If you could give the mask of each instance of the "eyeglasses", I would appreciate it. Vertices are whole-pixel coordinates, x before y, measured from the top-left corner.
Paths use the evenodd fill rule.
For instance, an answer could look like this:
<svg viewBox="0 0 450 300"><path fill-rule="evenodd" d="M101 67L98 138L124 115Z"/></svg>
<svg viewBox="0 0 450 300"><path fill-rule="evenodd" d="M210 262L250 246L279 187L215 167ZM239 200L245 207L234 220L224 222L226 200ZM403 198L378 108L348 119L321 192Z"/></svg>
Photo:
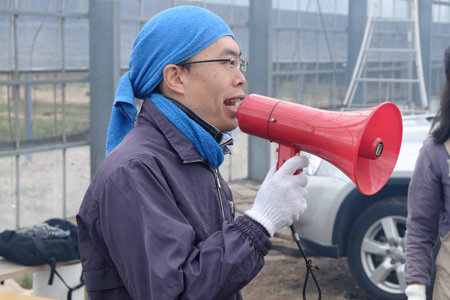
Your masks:
<svg viewBox="0 0 450 300"><path fill-rule="evenodd" d="M226 65L227 69L234 69L232 68L238 69L242 72L246 72L248 64L248 62L243 58L239 56L232 56L231 58L225 59L204 60L200 61L193 61L180 63L177 65L186 65L199 63L218 62L226 62Z"/></svg>

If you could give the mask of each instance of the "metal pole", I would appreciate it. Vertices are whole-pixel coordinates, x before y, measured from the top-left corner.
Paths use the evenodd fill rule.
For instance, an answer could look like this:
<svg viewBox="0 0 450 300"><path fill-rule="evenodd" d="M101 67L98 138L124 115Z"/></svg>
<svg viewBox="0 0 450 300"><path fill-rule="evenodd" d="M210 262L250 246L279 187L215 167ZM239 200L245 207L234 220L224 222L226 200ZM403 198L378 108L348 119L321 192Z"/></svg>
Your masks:
<svg viewBox="0 0 450 300"><path fill-rule="evenodd" d="M359 53L362 43L367 20L367 0L349 0L348 7L348 36L347 55L346 80L346 86L349 86L352 76L355 65L358 58Z"/></svg>
<svg viewBox="0 0 450 300"><path fill-rule="evenodd" d="M67 157L67 153L66 148L62 148L62 182L63 190L62 194L63 198L62 213L63 218L67 218L67 167L66 163ZM65 17L62 17L60 21L60 29L61 51L61 74L63 79L67 78L66 77L65 54ZM62 115L62 135L63 143L67 143L67 135L66 112L66 84L62 82L61 87ZM63 0L62 5L62 12L65 12L66 1Z"/></svg>
<svg viewBox="0 0 450 300"><path fill-rule="evenodd" d="M32 139L32 108L33 110L32 103L32 85L28 84L26 87L26 139L28 140ZM27 73L27 80L31 80L31 73Z"/></svg>
<svg viewBox="0 0 450 300"><path fill-rule="evenodd" d="M90 86L90 141L91 149L90 153L91 163L91 179L99 166L105 158L105 146L107 130L109 124L111 109L119 76L119 0L91 0L89 3L89 38L90 44L89 48Z"/></svg>
<svg viewBox="0 0 450 300"><path fill-rule="evenodd" d="M271 96L271 86L272 82L271 73L271 65L272 65L270 52L271 42L271 24L272 0L250 0L249 13L249 58L251 64L249 68L248 75L249 93L255 93L268 96ZM262 181L270 167L270 142L253 136L249 136L248 149L248 178L253 180Z"/></svg>
<svg viewBox="0 0 450 300"><path fill-rule="evenodd" d="M431 75L430 60L431 39L432 13L432 1L426 0L418 0L418 6L416 11L418 12L419 29L420 41L421 59L425 91L419 91L423 94L427 94L422 96L422 100L429 98L430 82ZM428 106L431 104L426 101Z"/></svg>
<svg viewBox="0 0 450 300"><path fill-rule="evenodd" d="M20 228L20 210L21 206L20 191L20 155L16 155L15 160L16 177L15 204L15 224L16 228ZM20 90L19 85L14 85L12 91L12 96L14 104L15 118L15 148L20 150L20 135L19 131L20 125L19 116L19 112ZM19 79L18 64L18 37L17 22L18 14L13 14L13 23L14 63L14 70L13 79ZM18 8L17 7L17 1L14 1L14 9Z"/></svg>

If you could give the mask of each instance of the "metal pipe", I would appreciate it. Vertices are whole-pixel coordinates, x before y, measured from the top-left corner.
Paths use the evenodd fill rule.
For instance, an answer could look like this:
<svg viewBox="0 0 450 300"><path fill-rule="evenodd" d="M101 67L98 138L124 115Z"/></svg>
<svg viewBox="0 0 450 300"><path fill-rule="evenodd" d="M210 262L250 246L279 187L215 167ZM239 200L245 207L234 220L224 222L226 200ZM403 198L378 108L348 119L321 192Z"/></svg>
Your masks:
<svg viewBox="0 0 450 300"><path fill-rule="evenodd" d="M67 183L66 152L66 148L62 148L62 172L63 198L63 202L62 213L64 219L67 215ZM66 119L66 84L64 81L61 85L62 117L62 137L63 143L67 143L67 137L66 133L67 128ZM64 45L65 37L65 32L64 28L65 22L65 17L62 17L60 21L60 26L61 54L61 58L62 78L65 79L65 43ZM63 0L62 5L62 13L65 9L66 0Z"/></svg>
<svg viewBox="0 0 450 300"><path fill-rule="evenodd" d="M59 12L43 11L34 11L20 10L16 8L15 8L11 10L5 9L0 9L0 15L20 15L18 14L25 16L46 16L53 17L72 18L86 18L88 17L88 13L63 13Z"/></svg>
<svg viewBox="0 0 450 300"><path fill-rule="evenodd" d="M20 228L20 156L16 154L15 161L16 174L15 207L15 224L16 228ZM19 131L20 127L19 120L19 107L20 93L19 86L14 86L12 92L13 100L14 104L15 118L15 145L16 149L20 149L20 135ZM17 26L17 14L13 14L13 33L14 55L14 73L13 78L18 80L18 49ZM13 1L15 9L17 6L17 0Z"/></svg>
<svg viewBox="0 0 450 300"><path fill-rule="evenodd" d="M76 83L89 82L89 77L82 77L84 78L72 79L65 78L57 79L20 79L4 80L0 81L0 86L9 85L17 86L24 85L28 85L49 84L55 84L72 83ZM19 77L19 75L16 76Z"/></svg>

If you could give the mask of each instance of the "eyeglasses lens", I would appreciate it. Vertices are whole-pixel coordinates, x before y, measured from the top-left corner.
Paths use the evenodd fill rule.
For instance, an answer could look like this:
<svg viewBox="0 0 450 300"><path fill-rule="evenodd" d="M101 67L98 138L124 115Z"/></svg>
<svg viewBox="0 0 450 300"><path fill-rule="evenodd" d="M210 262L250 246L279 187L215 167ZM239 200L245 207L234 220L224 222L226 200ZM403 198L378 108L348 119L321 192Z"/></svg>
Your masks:
<svg viewBox="0 0 450 300"><path fill-rule="evenodd" d="M247 61L241 57L237 57L237 63L236 68L243 72L246 72L247 68Z"/></svg>
<svg viewBox="0 0 450 300"><path fill-rule="evenodd" d="M227 69L232 69L234 68L241 71L242 72L246 72L248 63L242 58L238 56L233 56L235 57L231 57L227 62Z"/></svg>

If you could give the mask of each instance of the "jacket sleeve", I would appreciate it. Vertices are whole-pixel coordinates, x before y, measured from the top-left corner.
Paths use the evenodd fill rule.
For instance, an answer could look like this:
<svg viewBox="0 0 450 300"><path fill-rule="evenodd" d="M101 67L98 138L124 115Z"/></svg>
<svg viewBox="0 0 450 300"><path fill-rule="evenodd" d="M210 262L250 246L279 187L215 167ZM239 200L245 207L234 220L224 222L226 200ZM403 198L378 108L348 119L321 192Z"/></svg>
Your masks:
<svg viewBox="0 0 450 300"><path fill-rule="evenodd" d="M162 176L139 162L130 162L129 165L116 170L105 186L104 193L99 205L99 220L104 240L116 267L128 291L133 299L219 299L228 297L236 293L257 274L264 264L264 257L270 249L270 242L256 226L244 218L239 218L232 223L225 222L221 231L215 232L202 242L195 244L195 232L179 209Z"/></svg>
<svg viewBox="0 0 450 300"><path fill-rule="evenodd" d="M438 162L433 162L433 156L426 146L421 148L420 152L410 184L408 192L408 213L406 227L407 227L405 248L406 260L406 283L411 285L412 283L429 285L433 263L432 252L438 238L440 209L441 205L441 179L439 164Z"/></svg>

